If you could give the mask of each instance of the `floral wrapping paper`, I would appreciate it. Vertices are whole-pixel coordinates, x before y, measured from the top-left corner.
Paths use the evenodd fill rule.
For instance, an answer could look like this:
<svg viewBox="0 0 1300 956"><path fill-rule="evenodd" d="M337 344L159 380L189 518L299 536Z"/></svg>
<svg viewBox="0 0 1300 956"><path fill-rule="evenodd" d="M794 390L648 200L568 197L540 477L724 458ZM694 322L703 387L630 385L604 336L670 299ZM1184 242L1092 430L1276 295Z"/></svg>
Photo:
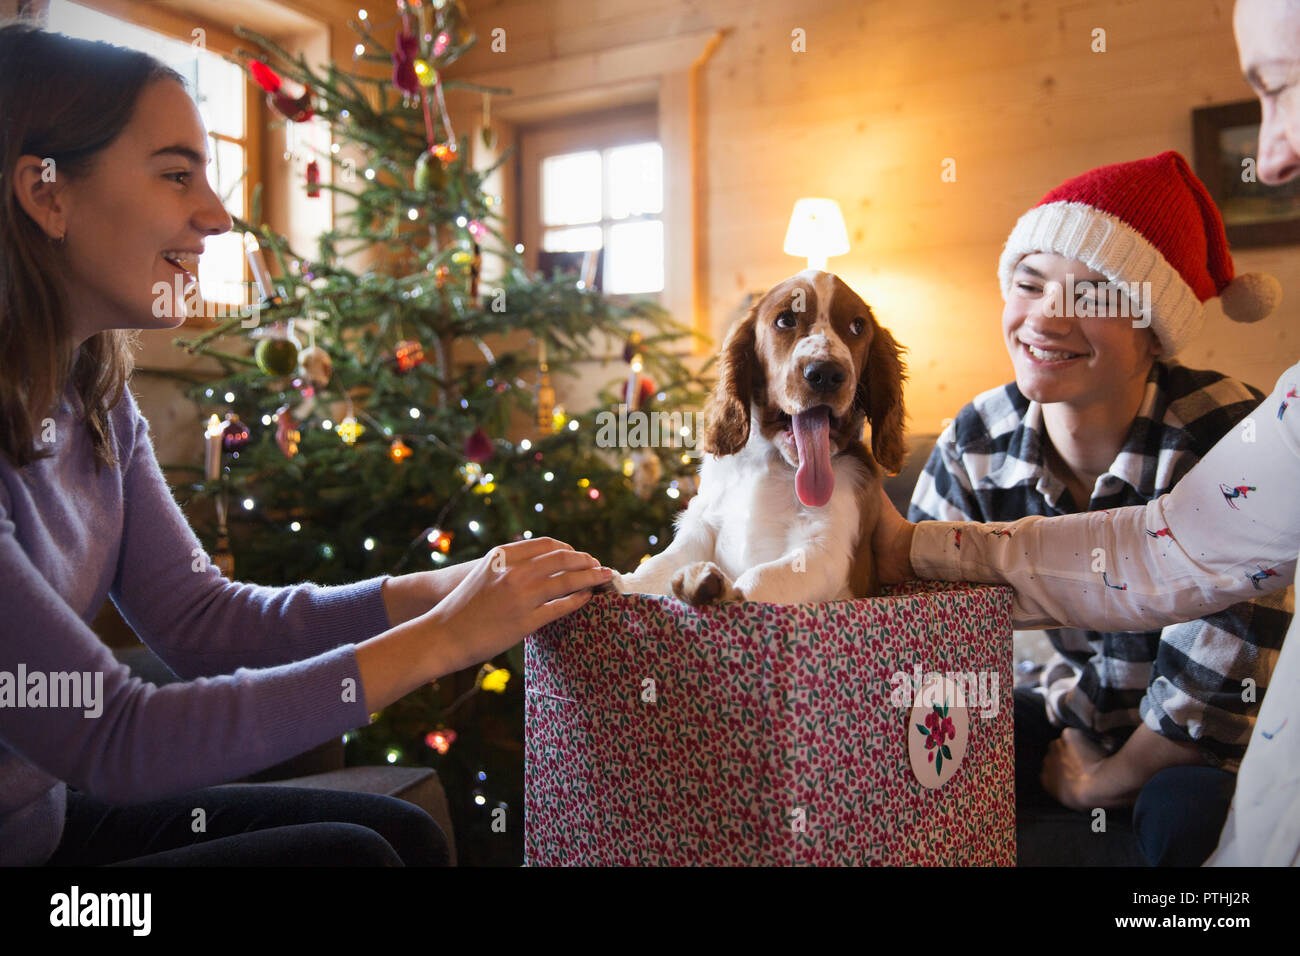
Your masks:
<svg viewBox="0 0 1300 956"><path fill-rule="evenodd" d="M791 606L746 602L695 610L669 597L604 594L526 639L525 854L529 865L1015 865L1012 634L1009 589L929 582L891 588L883 598ZM922 786L909 762L909 737L952 725L914 710L915 685L906 685L901 707L896 672L913 675L926 672L984 673L996 715L986 719L970 700L968 737L960 764L943 785ZM929 746L942 752L942 736Z"/></svg>

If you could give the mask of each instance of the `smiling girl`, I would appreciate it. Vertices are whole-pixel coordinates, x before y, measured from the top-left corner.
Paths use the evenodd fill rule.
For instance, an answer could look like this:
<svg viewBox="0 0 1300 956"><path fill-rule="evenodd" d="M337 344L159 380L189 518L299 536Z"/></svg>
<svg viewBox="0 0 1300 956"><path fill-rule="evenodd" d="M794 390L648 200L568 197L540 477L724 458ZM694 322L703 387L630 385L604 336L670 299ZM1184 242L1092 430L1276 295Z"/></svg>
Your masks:
<svg viewBox="0 0 1300 956"><path fill-rule="evenodd" d="M380 796L250 786L204 789L256 772L368 722L369 715L430 680L497 655L543 624L581 606L610 574L592 558L550 538L508 543L480 560L433 572L370 579L349 586L270 588L225 581L207 561L194 571L198 541L165 485L143 419L127 386L132 367L131 330L175 327L185 316L184 295L206 238L228 230L232 222L208 182L206 130L178 74L144 54L13 25L0 27L0 584L0 864L426 864L447 862L446 839L427 813L403 801ZM87 626L108 596L143 641L187 682L156 688L131 677ZM104 689L99 712L62 706L17 705L12 675L80 674ZM168 308L158 308L157 282L173 290ZM201 807L208 827L195 834L190 822Z"/></svg>

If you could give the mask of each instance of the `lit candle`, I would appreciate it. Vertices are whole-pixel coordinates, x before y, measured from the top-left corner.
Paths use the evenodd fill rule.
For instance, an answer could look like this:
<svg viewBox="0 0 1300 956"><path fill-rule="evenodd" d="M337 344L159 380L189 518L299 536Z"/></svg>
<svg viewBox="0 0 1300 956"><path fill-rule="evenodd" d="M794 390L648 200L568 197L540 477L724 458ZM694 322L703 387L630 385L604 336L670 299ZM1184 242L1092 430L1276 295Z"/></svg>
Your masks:
<svg viewBox="0 0 1300 956"><path fill-rule="evenodd" d="M627 390L626 401L629 411L636 411L639 405L640 383L640 372L642 368L642 360L640 355L635 355L631 362Z"/></svg>
<svg viewBox="0 0 1300 956"><path fill-rule="evenodd" d="M217 414L212 414L205 431L206 448L205 467L206 480L216 480L219 476L222 451L222 437L226 425L218 419Z"/></svg>
<svg viewBox="0 0 1300 956"><path fill-rule="evenodd" d="M246 255L263 301L278 303L280 298L273 284L262 254L258 240L253 233L249 232L245 234Z"/></svg>

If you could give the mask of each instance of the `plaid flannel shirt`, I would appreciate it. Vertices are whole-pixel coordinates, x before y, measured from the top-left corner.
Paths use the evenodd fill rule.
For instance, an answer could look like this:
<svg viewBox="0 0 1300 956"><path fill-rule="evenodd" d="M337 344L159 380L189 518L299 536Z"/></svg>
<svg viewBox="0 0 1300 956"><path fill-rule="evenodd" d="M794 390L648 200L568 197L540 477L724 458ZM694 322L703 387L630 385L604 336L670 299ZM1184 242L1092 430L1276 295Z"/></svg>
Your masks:
<svg viewBox="0 0 1300 956"><path fill-rule="evenodd" d="M1064 628L1047 631L1056 652L1044 671L1040 685L1052 723L1086 730L1113 752L1140 723L1176 742L1196 741L1209 764L1235 771L1250 739L1259 704L1242 697L1262 697L1290 623L1293 588L1287 588L1188 623L1148 632L1101 632ZM1080 511L1064 483L1047 469L1044 456L1046 437L1041 404L1024 398L1014 382L979 394L942 433L916 486L908 516L912 521L1010 521L1031 515L1052 516ZM1168 359L1152 364L1141 406L1110 469L1098 478L1086 510L1093 511L1143 504L1170 491L1213 445L1266 397L1259 390L1214 371L1190 369ZM1259 688L1255 695L1244 693L1247 677Z"/></svg>

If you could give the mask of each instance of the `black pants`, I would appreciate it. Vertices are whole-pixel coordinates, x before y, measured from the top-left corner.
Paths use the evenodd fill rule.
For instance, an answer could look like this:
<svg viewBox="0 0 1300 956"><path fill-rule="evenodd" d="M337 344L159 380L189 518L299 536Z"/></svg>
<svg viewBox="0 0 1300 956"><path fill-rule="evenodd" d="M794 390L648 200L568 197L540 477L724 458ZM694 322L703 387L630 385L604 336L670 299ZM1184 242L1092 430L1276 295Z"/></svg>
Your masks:
<svg viewBox="0 0 1300 956"><path fill-rule="evenodd" d="M1130 823L1143 856L1153 866L1200 866L1215 849L1229 809L1236 782L1236 774L1207 766L1185 766L1162 769L1143 787L1129 817L1128 811L1108 811L1108 816ZM1015 689L1016 804L1018 829L1044 815L1070 813L1041 786L1040 775L1048 747L1062 732L1047 719L1043 697L1028 688ZM1078 812L1078 839L1060 839L1061 864L1077 863L1097 841L1091 837L1091 816ZM1038 859L1044 858L1043 847L1021 847L1022 854L1027 850Z"/></svg>
<svg viewBox="0 0 1300 956"><path fill-rule="evenodd" d="M46 865L218 866L448 866L448 841L439 826L424 810L406 801L381 795L288 787L238 785L209 788L165 800L129 806L113 806L69 787L65 825L61 842ZM196 821L202 819L203 830L195 833Z"/></svg>

